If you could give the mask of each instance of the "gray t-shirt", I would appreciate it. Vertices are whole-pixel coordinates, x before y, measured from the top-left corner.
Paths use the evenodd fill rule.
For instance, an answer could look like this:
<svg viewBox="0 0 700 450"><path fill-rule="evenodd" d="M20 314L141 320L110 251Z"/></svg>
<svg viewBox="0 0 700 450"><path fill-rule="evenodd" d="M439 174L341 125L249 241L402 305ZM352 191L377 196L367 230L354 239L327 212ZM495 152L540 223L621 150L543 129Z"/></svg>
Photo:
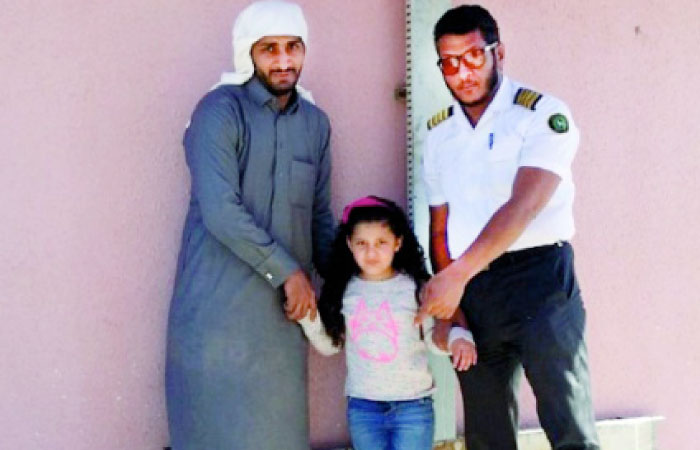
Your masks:
<svg viewBox="0 0 700 450"><path fill-rule="evenodd" d="M344 295L342 311L346 326L345 352L348 371L345 388L346 395L365 399L383 401L408 400L428 396L434 392L433 380L428 365L428 338L421 340L420 329L413 324L418 306L415 295L416 283L406 274L398 274L391 279L380 281L367 281L354 276L348 284ZM313 322L306 318L300 322L311 343L323 354L331 354L340 350L333 347L318 317Z"/></svg>

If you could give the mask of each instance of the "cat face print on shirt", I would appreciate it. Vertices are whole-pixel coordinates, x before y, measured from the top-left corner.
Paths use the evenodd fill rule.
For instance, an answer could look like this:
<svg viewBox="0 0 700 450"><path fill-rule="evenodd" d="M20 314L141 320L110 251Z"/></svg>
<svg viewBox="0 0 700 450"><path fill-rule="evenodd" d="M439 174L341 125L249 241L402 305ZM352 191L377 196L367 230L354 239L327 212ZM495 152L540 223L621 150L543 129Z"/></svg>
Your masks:
<svg viewBox="0 0 700 450"><path fill-rule="evenodd" d="M392 313L390 304L386 301L382 302L378 308L370 310L364 299L360 299L354 313L350 318L348 322L350 338L356 346L359 354L363 359L384 363L394 360L398 352L398 327Z"/></svg>

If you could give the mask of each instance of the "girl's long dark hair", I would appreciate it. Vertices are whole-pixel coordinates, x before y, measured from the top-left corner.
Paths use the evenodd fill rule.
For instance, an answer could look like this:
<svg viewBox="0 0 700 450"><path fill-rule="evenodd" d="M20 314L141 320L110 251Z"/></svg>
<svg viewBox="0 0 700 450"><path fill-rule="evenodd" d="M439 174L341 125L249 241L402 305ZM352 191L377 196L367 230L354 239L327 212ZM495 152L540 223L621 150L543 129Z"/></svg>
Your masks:
<svg viewBox="0 0 700 450"><path fill-rule="evenodd" d="M388 225L393 234L402 239L402 245L395 255L391 266L398 272L404 273L411 277L416 283L416 297L421 287L428 279L429 275L426 269L424 253L409 225L408 219L400 207L391 201L380 197L371 197L386 206L361 206L353 208L350 212L346 223L340 223L333 245L328 273L323 286L318 304L318 308L322 321L327 332L336 346L343 345L345 337L345 323L341 312L343 296L348 283L352 276L360 273L360 269L353 257L347 244L347 239L351 236L356 224L363 222L379 222Z"/></svg>

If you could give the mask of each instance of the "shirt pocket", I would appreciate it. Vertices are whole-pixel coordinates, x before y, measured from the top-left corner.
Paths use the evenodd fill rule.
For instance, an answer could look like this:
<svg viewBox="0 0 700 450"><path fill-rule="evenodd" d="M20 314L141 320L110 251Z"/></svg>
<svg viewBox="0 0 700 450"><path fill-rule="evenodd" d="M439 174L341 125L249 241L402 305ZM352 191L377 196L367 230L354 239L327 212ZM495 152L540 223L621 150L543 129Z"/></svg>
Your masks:
<svg viewBox="0 0 700 450"><path fill-rule="evenodd" d="M513 182L519 166L520 152L522 145L522 140L519 136L507 135L498 137L497 135L493 146L489 151L487 158L487 171L489 178L489 183L492 188L494 194L498 196L500 200L506 201L510 196L512 189Z"/></svg>
<svg viewBox="0 0 700 450"><path fill-rule="evenodd" d="M310 208L313 204L316 173L314 164L296 160L292 160L290 168L289 189L289 196L291 204L299 207Z"/></svg>
<svg viewBox="0 0 700 450"><path fill-rule="evenodd" d="M440 178L441 188L448 202L454 202L458 203L465 202L471 203L479 201L483 194L483 189L482 182L486 175L485 163L483 159L479 160L471 151L463 151L461 152L456 152L451 155L442 159L440 170Z"/></svg>

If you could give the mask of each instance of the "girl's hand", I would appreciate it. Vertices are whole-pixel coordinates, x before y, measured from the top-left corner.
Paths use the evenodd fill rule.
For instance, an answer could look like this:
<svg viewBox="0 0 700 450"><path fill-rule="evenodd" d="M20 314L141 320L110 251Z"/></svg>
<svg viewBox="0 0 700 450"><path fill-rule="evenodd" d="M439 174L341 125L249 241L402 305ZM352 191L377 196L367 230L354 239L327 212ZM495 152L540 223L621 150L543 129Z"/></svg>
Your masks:
<svg viewBox="0 0 700 450"><path fill-rule="evenodd" d="M465 371L477 363L477 354L475 344L465 339L456 339L449 348L451 349L453 366L457 371Z"/></svg>

